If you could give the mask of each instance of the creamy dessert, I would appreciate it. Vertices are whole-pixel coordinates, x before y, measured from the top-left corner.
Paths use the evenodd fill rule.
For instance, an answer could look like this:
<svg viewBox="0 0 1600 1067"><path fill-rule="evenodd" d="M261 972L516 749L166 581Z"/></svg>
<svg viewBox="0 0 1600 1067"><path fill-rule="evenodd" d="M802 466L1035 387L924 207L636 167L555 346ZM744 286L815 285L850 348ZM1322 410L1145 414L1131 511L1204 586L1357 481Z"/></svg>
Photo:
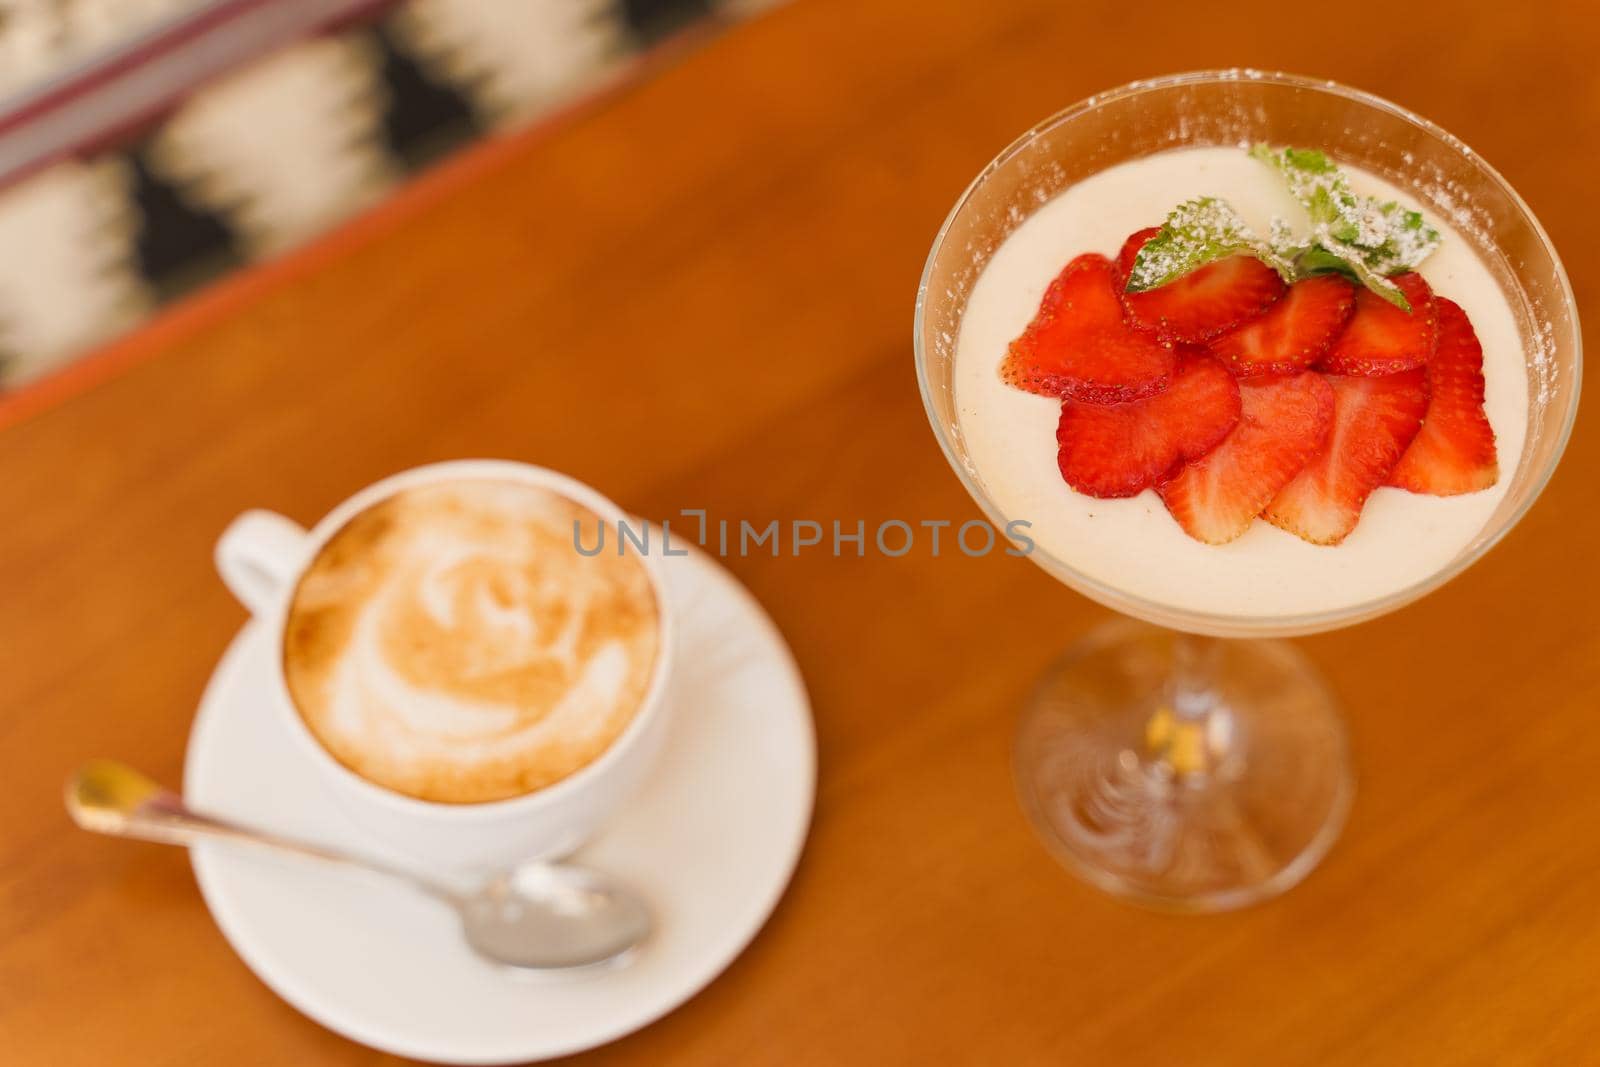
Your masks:
<svg viewBox="0 0 1600 1067"><path fill-rule="evenodd" d="M1347 164L1335 171L1318 153L1211 147L1174 150L1121 164L1070 187L1025 221L996 252L971 291L956 346L955 395L961 431L978 478L1007 518L1027 520L1037 548L1130 595L1190 610L1237 616L1289 616L1332 611L1402 590L1447 565L1476 537L1502 498L1527 429L1528 381L1521 335L1507 294L1450 220L1409 213L1406 192ZM1329 230L1328 193L1353 204L1348 231Z"/></svg>

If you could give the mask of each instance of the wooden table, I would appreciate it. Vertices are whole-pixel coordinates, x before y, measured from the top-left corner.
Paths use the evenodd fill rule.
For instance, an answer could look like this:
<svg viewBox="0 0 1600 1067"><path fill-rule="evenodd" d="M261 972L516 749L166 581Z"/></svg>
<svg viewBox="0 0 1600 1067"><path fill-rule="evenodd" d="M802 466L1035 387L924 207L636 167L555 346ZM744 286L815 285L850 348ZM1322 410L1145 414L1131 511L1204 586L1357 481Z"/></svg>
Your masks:
<svg viewBox="0 0 1600 1067"><path fill-rule="evenodd" d="M753 520L975 517L929 433L912 378L910 307L927 244L956 193L997 148L1036 119L1092 91L1160 71L1240 64L1325 74L1406 103L1461 135L1502 169L1549 226L1592 323L1600 268L1600 77L1586 5L1340 4L1336 32L1281 4L1105 3L800 0L547 136L494 144L314 249L190 303L109 356L124 372L0 434L0 762L8 801L0 820L0 1061L19 1064L375 1063L385 1060L306 1021L257 983L211 924L180 851L97 839L72 829L57 799L62 776L83 757L114 753L175 782L198 693L243 615L212 574L209 547L229 516L256 504L310 520L358 486L401 467L449 457L496 454L565 468L649 516L695 507ZM595 1063L1515 1064L1592 1062L1600 1035L1600 631L1594 626L1600 438L1582 426L1541 503L1500 548L1441 592L1386 619L1301 642L1347 699L1362 787L1345 836L1306 885L1241 915L1176 919L1123 906L1075 882L1048 857L1018 813L1006 765L1014 710L1038 669L1104 613L1021 560L963 555L730 560L791 640L814 697L822 768L814 831L793 885L763 935L712 987L667 1019L588 1057Z"/></svg>

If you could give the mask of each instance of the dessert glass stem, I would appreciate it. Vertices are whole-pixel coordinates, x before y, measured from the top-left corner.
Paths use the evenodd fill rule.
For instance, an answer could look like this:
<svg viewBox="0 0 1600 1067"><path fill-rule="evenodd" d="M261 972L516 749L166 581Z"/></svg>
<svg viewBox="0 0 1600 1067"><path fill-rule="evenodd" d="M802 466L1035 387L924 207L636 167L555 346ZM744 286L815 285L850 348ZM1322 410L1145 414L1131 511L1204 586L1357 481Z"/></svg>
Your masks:
<svg viewBox="0 0 1600 1067"><path fill-rule="evenodd" d="M1216 638L1173 632L1173 660L1168 700L1161 703L1151 715L1146 727L1146 757L1172 778L1209 774L1215 757L1223 754L1215 750L1226 740L1225 711L1218 692L1216 675L1221 655L1221 641Z"/></svg>
<svg viewBox="0 0 1600 1067"><path fill-rule="evenodd" d="M1174 663L1172 683L1173 711L1180 720L1190 721L1204 719L1217 705L1217 696L1213 677L1220 652L1220 639L1177 632L1174 636Z"/></svg>

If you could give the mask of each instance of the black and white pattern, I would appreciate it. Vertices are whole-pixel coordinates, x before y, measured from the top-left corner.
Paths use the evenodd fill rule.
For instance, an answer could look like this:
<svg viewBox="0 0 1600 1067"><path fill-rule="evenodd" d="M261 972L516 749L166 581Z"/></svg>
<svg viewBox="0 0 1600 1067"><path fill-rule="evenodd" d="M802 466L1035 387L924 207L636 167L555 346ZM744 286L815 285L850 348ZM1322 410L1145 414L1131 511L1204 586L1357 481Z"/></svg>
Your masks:
<svg viewBox="0 0 1600 1067"><path fill-rule="evenodd" d="M236 267L290 249L383 197L409 174L492 129L525 124L624 75L639 52L702 19L742 17L765 3L698 0L75 0L0 0L0 249L0 388L21 386L139 323L153 308Z"/></svg>

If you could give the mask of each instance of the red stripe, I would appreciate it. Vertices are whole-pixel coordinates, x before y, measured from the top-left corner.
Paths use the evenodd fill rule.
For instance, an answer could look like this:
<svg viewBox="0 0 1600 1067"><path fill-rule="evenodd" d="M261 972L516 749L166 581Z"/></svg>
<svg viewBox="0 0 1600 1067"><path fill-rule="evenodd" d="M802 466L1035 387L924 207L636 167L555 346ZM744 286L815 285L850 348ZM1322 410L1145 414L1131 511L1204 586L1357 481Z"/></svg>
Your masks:
<svg viewBox="0 0 1600 1067"><path fill-rule="evenodd" d="M84 95L158 55L171 51L218 26L236 18L240 12L272 2L270 0L221 0L216 5L178 22L144 41L138 42L86 69L77 77L40 95L20 108L0 118L0 135L22 126L73 99Z"/></svg>
<svg viewBox="0 0 1600 1067"><path fill-rule="evenodd" d="M113 100L118 82L152 63L182 57L183 52L228 32L229 28L251 14L284 0L221 0L217 4L102 59L68 81L46 91L0 119L0 137L13 136L30 125L102 96ZM55 160L105 144L163 114L198 85L221 73L214 64L196 63L193 74L161 90L155 101L131 105L71 140L49 146L0 175L0 186L9 184ZM271 51L291 39L349 22L391 4L395 0L344 0L338 10L308 15L303 23L275 36L265 36L242 50L241 62Z"/></svg>

